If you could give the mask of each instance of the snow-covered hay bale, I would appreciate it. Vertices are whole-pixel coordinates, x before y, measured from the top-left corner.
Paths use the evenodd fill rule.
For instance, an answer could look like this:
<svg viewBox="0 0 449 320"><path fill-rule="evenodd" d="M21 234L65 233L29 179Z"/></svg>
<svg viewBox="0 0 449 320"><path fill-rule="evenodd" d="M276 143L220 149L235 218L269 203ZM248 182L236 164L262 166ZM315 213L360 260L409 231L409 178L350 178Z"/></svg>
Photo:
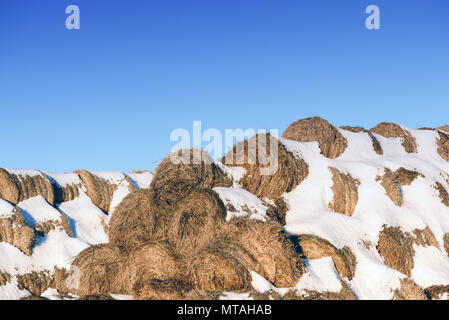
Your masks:
<svg viewBox="0 0 449 320"><path fill-rule="evenodd" d="M257 134L249 139L239 143L225 156L223 160L226 165L233 167L238 166L246 169L246 173L239 182L243 188L260 198L266 198L275 199L280 197L283 193L291 191L307 177L309 172L308 164L302 159L296 157L290 152L286 148L278 139L268 134ZM264 174L277 165L276 171ZM277 144L277 152L274 151ZM268 170L264 173L260 170Z"/></svg>
<svg viewBox="0 0 449 320"><path fill-rule="evenodd" d="M373 132L388 138L402 138L402 144L406 152L411 153L417 153L417 149L416 140L409 131L403 129L400 125L393 123L381 122L374 127L369 130Z"/></svg>
<svg viewBox="0 0 449 320"><path fill-rule="evenodd" d="M358 133L363 132L367 133L370 137L372 141L373 148L376 153L380 155L383 155L383 150L378 140L373 134L371 131L367 130L362 127L342 126L340 128L354 133Z"/></svg>
<svg viewBox="0 0 449 320"><path fill-rule="evenodd" d="M379 235L379 239L377 249L383 260L386 265L405 274L410 277L414 264L414 252L412 239L406 234L402 232L400 228L396 227L390 227L384 226Z"/></svg>
<svg viewBox="0 0 449 320"><path fill-rule="evenodd" d="M12 203L16 204L20 202L39 195L45 198L52 205L55 203L53 187L51 182L47 176L37 171L32 174L29 174L25 172L14 172L12 173L4 169L0 169L0 198L4 199Z"/></svg>
<svg viewBox="0 0 449 320"><path fill-rule="evenodd" d="M95 175L88 171L84 170L76 170L75 173L78 174L82 181L82 182L86 189L86 193L94 204L106 213L110 212L109 211L110 205L112 201L113 195L117 187L118 186L114 185L107 180Z"/></svg>
<svg viewBox="0 0 449 320"><path fill-rule="evenodd" d="M412 235L411 235L413 243L425 247L429 246L433 246L436 248L440 248L440 246L435 236L429 227L427 227L423 229L415 229L412 231Z"/></svg>
<svg viewBox="0 0 449 320"><path fill-rule="evenodd" d="M348 145L347 139L332 125L326 120L319 117L313 117L311 118L302 119L292 123L284 132L282 136L283 138L303 142L317 141L321 150L321 154L330 159L334 159L340 156L346 149Z"/></svg>
<svg viewBox="0 0 449 320"><path fill-rule="evenodd" d="M149 242L133 250L129 255L120 272L119 280L124 291L135 296L138 299L140 295L140 291L145 284L152 279L166 280L178 278L182 280L180 260L173 247L167 242Z"/></svg>
<svg viewBox="0 0 449 320"><path fill-rule="evenodd" d="M424 291L428 298L432 300L439 300L444 298L449 299L449 285L436 285L428 287Z"/></svg>
<svg viewBox="0 0 449 320"><path fill-rule="evenodd" d="M281 227L278 223L265 222L258 220L246 218L234 218L224 225L220 234L223 239L228 239L223 242L235 243L234 247L239 248L234 255L238 261L245 265L248 269L256 272L278 287L294 286L298 281L304 272L304 265L302 260L290 240L286 238Z"/></svg>
<svg viewBox="0 0 449 320"><path fill-rule="evenodd" d="M18 208L15 208L13 214L0 218L0 240L8 243L16 247L26 254L31 255L33 246L36 238L35 233L33 229L26 225L24 218L22 214Z"/></svg>
<svg viewBox="0 0 449 320"><path fill-rule="evenodd" d="M120 253L119 248L110 244L98 244L90 247L82 251L71 264L79 269L75 270L73 276L79 276L79 279L74 279L75 283L79 281L79 286L75 289L75 293L82 297L90 295L108 295L111 293L121 293L122 289L119 283L120 272L123 264L126 260L126 256Z"/></svg>
<svg viewBox="0 0 449 320"><path fill-rule="evenodd" d="M441 202L442 203L446 206L449 207L449 195L445 187L439 182L435 182L434 188L437 190L439 198L440 198Z"/></svg>
<svg viewBox="0 0 449 320"><path fill-rule="evenodd" d="M218 165L214 163L207 152L196 149L185 149L171 154L162 161L156 169L155 173L150 185L150 189L154 191L154 200L157 207L164 210L170 209L175 203L185 197L194 189L200 187L204 188L223 187L231 187L232 183L223 170Z"/></svg>
<svg viewBox="0 0 449 320"><path fill-rule="evenodd" d="M449 125L444 125L438 128L438 129L445 132L449 134Z"/></svg>
<svg viewBox="0 0 449 320"><path fill-rule="evenodd" d="M325 257L330 257L332 258L336 269L342 277L345 277L351 280L355 273L357 262L355 257L351 250L347 247L340 249L338 249L328 241L315 235L304 234L297 236L298 244L305 258L310 259L319 259Z"/></svg>
<svg viewBox="0 0 449 320"><path fill-rule="evenodd" d="M17 278L18 288L21 290L28 290L31 294L35 296L39 296L45 291L49 288L53 286L53 277L49 271L41 271L39 272L34 271L24 274L20 274L16 276Z"/></svg>
<svg viewBox="0 0 449 320"><path fill-rule="evenodd" d="M195 254L188 263L189 269L189 277L192 281L195 288L210 291L242 291L249 290L251 286L250 282L251 277L248 270L243 263L238 260L235 255L239 253L229 247L223 250L223 244L218 241L214 241L213 243L207 246Z"/></svg>
<svg viewBox="0 0 449 320"><path fill-rule="evenodd" d="M46 234L53 230L60 229L64 230L69 237L73 237L73 233L71 229L69 221L66 215L62 214L61 214L58 219L47 220L43 222L38 223L34 225L34 229L39 233Z"/></svg>
<svg viewBox="0 0 449 320"><path fill-rule="evenodd" d="M424 175L416 171L412 170L405 169L404 167L401 167L395 171L394 174L395 179L402 185L410 185L418 176L424 177Z"/></svg>
<svg viewBox="0 0 449 320"><path fill-rule="evenodd" d="M79 197L80 193L81 185L79 184L68 184L64 186L62 186L54 182L53 185L55 196L55 203L60 203L64 202L71 201Z"/></svg>
<svg viewBox="0 0 449 320"><path fill-rule="evenodd" d="M266 204L267 208L266 213L269 217L275 221L279 222L282 226L286 224L286 215L289 208L288 204L286 202L283 197L273 199L273 203L270 203L266 202Z"/></svg>
<svg viewBox="0 0 449 320"><path fill-rule="evenodd" d="M447 234L444 234L443 239L443 243L445 251L449 257L449 233L445 233Z"/></svg>
<svg viewBox="0 0 449 320"><path fill-rule="evenodd" d="M447 161L449 161L449 132L444 132L440 130L438 132L439 137L437 140L437 151L441 158Z"/></svg>
<svg viewBox="0 0 449 320"><path fill-rule="evenodd" d="M424 290L420 287L412 280L408 278L404 278L399 280L401 285L400 288L396 289L394 292L393 300L428 300L428 298Z"/></svg>
<svg viewBox="0 0 449 320"><path fill-rule="evenodd" d="M333 201L329 203L329 207L332 211L336 212L350 216L353 214L358 201L358 186L360 185L360 181L354 178L348 173L344 173L333 167L329 167L330 172L331 170L332 176L333 184L331 188L333 192Z"/></svg>
<svg viewBox="0 0 449 320"><path fill-rule="evenodd" d="M0 286L4 286L5 285L11 281L11 275L9 273L0 271Z"/></svg>
<svg viewBox="0 0 449 320"><path fill-rule="evenodd" d="M181 200L173 207L172 212L159 214L157 220L157 232L160 238L168 238L180 251L191 251L195 248L204 244L211 240L220 226L225 222L227 213L226 208L217 193L209 189L193 189L189 195Z"/></svg>
<svg viewBox="0 0 449 320"><path fill-rule="evenodd" d="M376 177L376 181L381 181L381 185L385 190L387 196L392 200L394 204L401 207L403 202L401 188L400 184L395 175L392 171L385 167L384 171L384 175L382 176L378 176Z"/></svg>
<svg viewBox="0 0 449 320"><path fill-rule="evenodd" d="M126 196L113 212L109 225L109 238L111 243L119 247L121 251L127 252L155 238L156 216L155 207L153 203L153 192L147 189L141 189L133 192Z"/></svg>

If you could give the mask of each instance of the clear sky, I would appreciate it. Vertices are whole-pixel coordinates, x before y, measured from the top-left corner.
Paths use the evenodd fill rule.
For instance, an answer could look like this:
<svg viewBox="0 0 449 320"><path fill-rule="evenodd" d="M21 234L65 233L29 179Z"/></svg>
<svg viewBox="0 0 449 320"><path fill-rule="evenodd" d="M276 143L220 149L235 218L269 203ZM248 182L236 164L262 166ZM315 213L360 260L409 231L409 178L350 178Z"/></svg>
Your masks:
<svg viewBox="0 0 449 320"><path fill-rule="evenodd" d="M281 133L292 121L319 114L335 125L359 125L369 128L381 121L392 121L412 127L434 127L449 123L449 1L445 0L178 0L107 0L1 0L0 6L0 168L31 168L59 172L82 168L92 170L117 170L152 169L171 150L170 132L177 127L192 130L192 120L201 120L204 128L277 128ZM71 4L79 5L81 22L81 30L67 30L65 8ZM380 8L381 30L367 30L365 8L372 3Z"/></svg>

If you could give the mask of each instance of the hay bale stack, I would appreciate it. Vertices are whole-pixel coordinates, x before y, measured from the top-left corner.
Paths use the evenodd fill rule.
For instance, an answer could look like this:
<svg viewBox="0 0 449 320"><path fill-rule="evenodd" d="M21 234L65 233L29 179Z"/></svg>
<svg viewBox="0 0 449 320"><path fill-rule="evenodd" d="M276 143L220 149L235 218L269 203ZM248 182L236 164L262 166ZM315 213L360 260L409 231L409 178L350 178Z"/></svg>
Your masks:
<svg viewBox="0 0 449 320"><path fill-rule="evenodd" d="M240 181L242 187L260 198L264 198L275 199L281 197L283 193L291 191L307 177L309 172L308 164L302 159L296 157L284 147L285 146L274 137L268 134L258 134L236 145L223 159L226 165L233 167L238 166L245 168L246 172ZM277 160L277 169L273 174L262 174L261 169L268 169L270 163L274 164ZM272 144L277 144L277 159L275 154L271 154ZM243 150L243 157L241 157L239 150ZM262 149L266 141L265 150Z"/></svg>
<svg viewBox="0 0 449 320"><path fill-rule="evenodd" d="M82 181L86 189L86 193L94 204L106 213L108 213L113 196L117 186L112 184L108 181L89 172L85 170L77 170L73 172L78 174Z"/></svg>
<svg viewBox="0 0 449 320"><path fill-rule="evenodd" d="M403 129L400 125L393 123L381 122L374 127L369 130L373 132L388 138L402 138L402 144L406 152L411 153L417 153L417 149L416 140L409 131Z"/></svg>
<svg viewBox="0 0 449 320"><path fill-rule="evenodd" d="M321 150L321 154L330 159L334 159L340 156L346 149L348 145L347 139L332 125L326 120L319 117L313 117L296 121L289 126L283 133L282 137L286 139L295 140L301 142L306 142L317 141Z"/></svg>
<svg viewBox="0 0 449 320"><path fill-rule="evenodd" d="M229 187L233 184L226 175L212 160L206 151L202 151L197 149L185 149L171 154L162 161L156 169L155 173L150 185L150 189L154 191L154 198L156 206L161 210L169 210L178 201L185 197L194 189L200 187L204 188L223 187ZM173 163L172 158L183 155L179 163Z"/></svg>
<svg viewBox="0 0 449 320"><path fill-rule="evenodd" d="M439 300L443 298L443 295L446 295L446 299L449 299L449 285L435 285L424 289L425 293L429 299L434 300Z"/></svg>
<svg viewBox="0 0 449 320"><path fill-rule="evenodd" d="M17 187L12 177L13 176L9 174L9 172L4 169L0 168L0 198L1 198L10 202L16 205L19 201L19 192Z"/></svg>
<svg viewBox="0 0 449 320"><path fill-rule="evenodd" d="M341 126L340 128L351 132L356 133L362 132L367 133L370 137L372 141L373 148L376 153L380 155L383 155L383 150L378 139L374 136L372 132L362 127L361 127Z"/></svg>
<svg viewBox="0 0 449 320"><path fill-rule="evenodd" d="M179 279L184 279L181 275L181 270L180 258L175 251L173 246L166 242L148 242L132 251L123 265L121 269L119 277L120 287L126 292L133 295L137 298L141 297L141 292L148 282L154 279L162 280Z"/></svg>
<svg viewBox="0 0 449 320"><path fill-rule="evenodd" d="M259 221L245 217L246 218L234 218L224 225L220 235L225 243L234 243L233 248L234 256L250 270L255 271L272 283L279 287L295 286L304 272L304 264L290 240L286 238L280 225L276 223Z"/></svg>
<svg viewBox="0 0 449 320"><path fill-rule="evenodd" d="M340 213L345 215L352 216L358 201L358 186L360 185L360 181L354 178L348 173L342 173L337 169L332 167L328 167L332 174L333 186L332 185L333 197L333 201L329 203L329 207L332 211Z"/></svg>
<svg viewBox="0 0 449 320"><path fill-rule="evenodd" d="M109 229L108 233L111 244L118 246L121 251L128 252L149 241L154 240L156 228L156 209L152 199L154 195L152 191L147 189L141 189L128 194L116 208L113 213L109 225Z"/></svg>
<svg viewBox="0 0 449 320"><path fill-rule="evenodd" d="M439 182L435 182L434 188L438 191L438 195L441 201L445 206L449 207L449 195L445 187Z"/></svg>
<svg viewBox="0 0 449 320"><path fill-rule="evenodd" d="M49 271L43 271L39 272L34 271L24 274L18 275L16 276L18 284L18 288L21 290L27 290L34 296L39 296L45 291L49 288L53 286L53 277Z"/></svg>
<svg viewBox="0 0 449 320"><path fill-rule="evenodd" d="M225 246L223 242L219 241L215 241L207 246L191 257L188 264L189 268L189 277L192 281L195 288L210 291L235 291L240 292L249 290L251 287L251 277L248 270L242 262L235 256L239 254L235 249Z"/></svg>
<svg viewBox="0 0 449 320"><path fill-rule="evenodd" d="M398 206L402 206L403 202L401 187L401 186L395 174L390 170L388 168L384 168L384 175L382 176L377 176L376 181L381 181L381 185L385 190L388 197L392 200L394 204Z"/></svg>
<svg viewBox="0 0 449 320"><path fill-rule="evenodd" d="M437 140L437 151L441 158L447 161L449 161L449 132L447 133L442 131L438 131L439 138Z"/></svg>
<svg viewBox="0 0 449 320"><path fill-rule="evenodd" d="M44 234L48 234L50 231L60 229L64 230L69 237L73 237L73 233L71 229L69 221L66 215L62 214L61 214L58 220L54 219L45 221L34 225L34 229L39 233Z"/></svg>
<svg viewBox="0 0 449 320"><path fill-rule="evenodd" d="M112 293L122 293L123 291L120 284L119 277L121 276L120 272L126 260L126 256L122 255L117 247L110 244L98 244L90 247L82 251L75 259L71 265L78 268L78 275L75 271L75 276L79 275L79 279L74 279L76 284L77 280L80 282L78 288L75 288L75 293L82 297L92 295L108 295Z"/></svg>
<svg viewBox="0 0 449 320"><path fill-rule="evenodd" d="M20 202L39 195L45 198L50 204L54 205L55 202L53 188L52 184L48 177L40 172L33 175L29 175L25 173L11 173L4 169L0 169L0 197L14 204L16 204Z"/></svg>
<svg viewBox="0 0 449 320"><path fill-rule="evenodd" d="M9 273L0 271L0 286L4 286L5 285L11 281L11 275Z"/></svg>
<svg viewBox="0 0 449 320"><path fill-rule="evenodd" d="M428 300L428 298L424 290L420 287L412 280L408 278L404 278L399 280L401 285L400 288L395 290L394 293L393 300Z"/></svg>
<svg viewBox="0 0 449 320"><path fill-rule="evenodd" d="M32 253L32 248L35 242L35 233L33 229L26 225L25 221L20 209L16 208L14 214L0 219L0 241L4 241L16 247L26 254L30 256Z"/></svg>
<svg viewBox="0 0 449 320"><path fill-rule="evenodd" d="M177 202L170 213L159 213L157 219L157 232L160 238L166 238L176 246L177 250L190 252L194 248L201 246L209 242L214 236L216 232L226 220L227 210L217 193L209 189L193 189L188 196Z"/></svg>
<svg viewBox="0 0 449 320"><path fill-rule="evenodd" d="M325 257L331 257L337 270L342 277L345 277L351 280L355 273L357 263L355 256L349 248L345 247L339 250L328 241L317 236L308 234L303 234L298 236L298 244L305 258L310 259L319 259Z"/></svg>
<svg viewBox="0 0 449 320"><path fill-rule="evenodd" d="M401 229L397 227L390 227L384 226L379 235L379 239L377 249L385 264L390 267L403 273L410 277L414 264L414 255L413 242L411 238L401 231Z"/></svg>

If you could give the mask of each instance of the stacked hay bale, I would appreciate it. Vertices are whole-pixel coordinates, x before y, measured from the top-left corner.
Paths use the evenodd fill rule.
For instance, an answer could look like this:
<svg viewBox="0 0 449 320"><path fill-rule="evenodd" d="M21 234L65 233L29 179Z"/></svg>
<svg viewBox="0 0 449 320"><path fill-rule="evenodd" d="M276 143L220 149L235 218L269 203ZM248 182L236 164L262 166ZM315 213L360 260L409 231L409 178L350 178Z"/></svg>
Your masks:
<svg viewBox="0 0 449 320"><path fill-rule="evenodd" d="M176 164L166 157L157 169L149 189L135 191L128 195L112 214L109 230L110 243L91 247L80 253L73 263L79 270L80 284L76 293L83 297L91 295L107 295L113 293L127 293L138 299L180 299L196 297L202 292L201 296L211 297L210 292L247 290L250 285L250 270L257 270L278 286L294 285L303 272L303 266L292 244L288 243L279 225L246 219L236 219L226 224L226 209L219 197L211 188L218 186L230 186L231 182L219 166L208 160L195 164L185 160Z"/></svg>
<svg viewBox="0 0 449 320"><path fill-rule="evenodd" d="M409 131L403 129L400 125L393 123L382 122L369 130L373 132L388 138L402 138L402 144L406 152L411 153L417 153L417 149L416 140Z"/></svg>
<svg viewBox="0 0 449 320"><path fill-rule="evenodd" d="M402 206L403 202L403 197L402 190L401 186L406 185L410 185L418 176L425 177L421 173L401 167L394 172L387 168L384 168L384 172L383 176L377 176L375 181L381 181L381 184L385 191L388 197L393 201L396 206Z"/></svg>
<svg viewBox="0 0 449 320"><path fill-rule="evenodd" d="M358 201L358 186L360 185L360 181L354 178L348 173L342 173L337 168L329 167L330 172L331 170L332 176L333 184L331 188L333 192L333 201L329 204L329 208L333 211L346 215L351 216L353 214Z"/></svg>
<svg viewBox="0 0 449 320"><path fill-rule="evenodd" d="M116 191L116 186L112 184L108 181L89 172L85 170L76 170L75 173L79 175L86 189L86 193L94 204L106 213L108 214L110 207L115 189Z"/></svg>
<svg viewBox="0 0 449 320"><path fill-rule="evenodd" d="M342 126L339 128L355 133L363 132L368 134L372 141L373 148L376 153L380 155L383 155L383 150L378 140L373 134L371 131L367 130L362 127Z"/></svg>
<svg viewBox="0 0 449 320"><path fill-rule="evenodd" d="M20 202L39 195L43 197L53 206L55 202L53 186L49 178L44 174L38 171L34 172L17 172L13 171L11 172L0 168L0 198L4 199L14 204L18 204Z"/></svg>
<svg viewBox="0 0 449 320"><path fill-rule="evenodd" d="M233 167L239 166L244 168L246 172L239 182L243 188L260 198L278 199L283 193L291 191L307 177L309 172L308 164L302 159L296 157L290 152L285 147L278 139L268 134L258 134L236 145L223 159L226 165ZM275 171L265 175L262 170L269 169L270 164L277 166Z"/></svg>
<svg viewBox="0 0 449 320"><path fill-rule="evenodd" d="M36 238L34 230L26 224L23 216L19 208L16 207L13 213L9 215L0 217L0 241L5 241L19 249L27 255L31 255L33 246Z"/></svg>
<svg viewBox="0 0 449 320"><path fill-rule="evenodd" d="M342 249L338 249L328 241L317 236L308 234L303 234L298 236L298 244L305 258L310 259L319 259L325 257L331 257L334 263L336 269L342 277L345 277L351 280L355 273L357 263L355 256L348 247L343 247Z"/></svg>
<svg viewBox="0 0 449 320"><path fill-rule="evenodd" d="M332 125L326 120L319 117L313 117L296 121L289 126L284 132L282 138L303 142L317 141L322 155L333 160L343 154L348 145L347 139Z"/></svg>

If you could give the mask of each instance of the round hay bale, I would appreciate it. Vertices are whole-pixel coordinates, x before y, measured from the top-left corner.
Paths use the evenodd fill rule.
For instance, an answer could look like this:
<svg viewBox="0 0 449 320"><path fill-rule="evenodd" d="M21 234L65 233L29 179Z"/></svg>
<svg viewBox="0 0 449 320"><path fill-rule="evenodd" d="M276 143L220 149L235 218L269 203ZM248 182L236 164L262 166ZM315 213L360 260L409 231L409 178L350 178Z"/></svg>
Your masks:
<svg viewBox="0 0 449 320"><path fill-rule="evenodd" d="M449 161L449 132L438 131L439 138L437 140L437 151L441 158L447 161Z"/></svg>
<svg viewBox="0 0 449 320"><path fill-rule="evenodd" d="M129 255L126 261L123 265L120 274L119 282L124 291L139 297L138 291L142 290L144 284L153 279L165 280L174 279L182 279L181 274L181 267L180 260L173 247L167 242L149 242L133 250Z"/></svg>
<svg viewBox="0 0 449 320"><path fill-rule="evenodd" d="M296 252L292 242L286 238L280 225L276 223L262 221L242 217L244 218L234 218L224 225L220 235L231 240L244 250L233 250L239 253L238 260L245 265L247 269L251 270L256 272L278 287L287 287L296 285L300 278L304 272L304 264L300 257ZM232 242L228 239L227 242Z"/></svg>
<svg viewBox="0 0 449 320"><path fill-rule="evenodd" d="M402 167L401 167L395 171L394 174L396 180L402 185L409 185L419 176L424 177L424 175L418 172L413 170L409 170Z"/></svg>
<svg viewBox="0 0 449 320"><path fill-rule="evenodd" d="M449 207L449 195L445 187L439 182L435 182L434 188L438 191L438 195L441 201L441 203L448 207Z"/></svg>
<svg viewBox="0 0 449 320"><path fill-rule="evenodd" d="M388 138L402 138L402 144L406 152L411 153L417 153L417 149L416 140L409 131L403 129L400 125L393 123L381 122L374 127L369 130L373 132Z"/></svg>
<svg viewBox="0 0 449 320"><path fill-rule="evenodd" d="M10 202L16 205L19 201L19 192L17 187L12 177L9 173L9 172L4 169L0 168L0 198L1 198Z"/></svg>
<svg viewBox="0 0 449 320"><path fill-rule="evenodd" d="M329 203L329 207L332 211L340 213L345 215L352 216L358 201L358 186L360 185L360 181L354 178L348 173L342 173L337 168L329 167L330 172L331 170L332 176L333 184L331 188L333 192L333 201Z"/></svg>
<svg viewBox="0 0 449 320"><path fill-rule="evenodd" d="M239 181L243 188L260 198L264 198L275 199L281 197L283 193L291 191L307 177L309 172L308 164L302 159L296 157L290 152L286 148L279 140L268 134L257 134L249 139L239 143L222 159L226 165L233 167L238 166L243 167L246 171L245 175ZM269 168L277 169L274 173L264 174L263 170L271 169ZM277 144L277 154L271 151ZM265 150L262 149L265 145Z"/></svg>
<svg viewBox="0 0 449 320"><path fill-rule="evenodd" d="M305 258L310 259L319 259L325 257L331 257L334 263L336 269L342 277L345 277L351 280L355 274L357 262L355 256L348 247L343 247L342 249L338 249L328 241L317 236L308 234L302 234L297 236L298 240L298 244Z"/></svg>
<svg viewBox="0 0 449 320"><path fill-rule="evenodd" d="M36 240L36 236L34 230L30 227L26 225L24 218L19 208L16 207L13 215L2 218L0 218L0 241L8 242L10 244L16 247L29 256L32 254L32 248Z"/></svg>
<svg viewBox="0 0 449 320"><path fill-rule="evenodd" d="M155 173L150 185L150 189L154 191L154 200L157 208L164 210L169 210L175 203L188 195L193 189L198 188L228 187L232 186L232 182L221 169L221 168L214 163L207 152L196 149L185 149L171 154L162 161L156 169ZM178 159L178 163L172 159Z"/></svg>
<svg viewBox="0 0 449 320"><path fill-rule="evenodd" d="M157 222L155 207L153 201L153 192L147 189L141 189L128 194L116 208L112 214L109 225L109 235L110 243L119 247L121 251L127 252L147 242L155 239L155 230Z"/></svg>
<svg viewBox="0 0 449 320"><path fill-rule="evenodd" d="M217 193L208 189L193 189L189 195L178 202L174 207L172 213L162 213L158 215L158 219L157 232L160 238L166 237L176 246L177 250L190 252L195 248L209 242L214 236L217 230L226 220L227 210Z"/></svg>
<svg viewBox="0 0 449 320"><path fill-rule="evenodd" d="M35 174L31 175L24 173L9 173L9 177L13 182L15 184L18 191L18 198L16 203L26 200L33 197L40 196L46 199L49 204L54 205L55 202L53 186L49 178L44 174L42 172L36 171Z"/></svg>
<svg viewBox="0 0 449 320"><path fill-rule="evenodd" d="M282 225L286 225L286 215L289 208L288 204L286 202L283 197L281 197L273 200L273 204L266 202L264 202L268 209L266 211L267 216L268 216L274 221L276 221Z"/></svg>
<svg viewBox="0 0 449 320"><path fill-rule="evenodd" d="M29 273L17 275L18 288L21 290L28 290L31 294L35 296L39 296L45 291L49 288L53 286L53 278L49 271L47 270L39 272L33 271Z"/></svg>
<svg viewBox="0 0 449 320"><path fill-rule="evenodd" d="M11 275L9 273L0 271L0 287L5 285L11 281Z"/></svg>
<svg viewBox="0 0 449 320"><path fill-rule="evenodd" d="M176 279L167 279L163 280L159 279L150 279L143 282L139 282L133 287L134 297L139 300L178 300L185 299L185 294L188 292L189 288L182 280Z"/></svg>
<svg viewBox="0 0 449 320"><path fill-rule="evenodd" d="M449 257L449 233L445 233L447 234L444 234L443 238L443 242L445 251Z"/></svg>
<svg viewBox="0 0 449 320"><path fill-rule="evenodd" d="M106 180L93 174L88 171L84 170L77 170L73 172L78 174L82 181L86 189L86 193L94 204L106 213L108 214L113 195L117 187Z"/></svg>
<svg viewBox="0 0 449 320"><path fill-rule="evenodd" d="M383 150L378 140L372 133L372 132L367 130L362 127L361 127L341 126L340 128L351 132L356 133L362 132L367 133L370 137L372 141L373 148L376 153L380 155L383 155Z"/></svg>
<svg viewBox="0 0 449 320"><path fill-rule="evenodd" d="M384 226L379 235L379 239L377 249L385 264L390 267L403 273L410 277L414 264L414 252L412 240L397 227L390 227Z"/></svg>
<svg viewBox="0 0 449 320"><path fill-rule="evenodd" d="M286 139L295 140L301 142L306 142L317 141L322 155L333 160L343 154L348 145L347 139L332 125L326 120L319 117L313 117L311 118L302 119L292 123L283 133L282 137Z"/></svg>
<svg viewBox="0 0 449 320"><path fill-rule="evenodd" d="M395 290L394 293L393 300L428 300L428 298L424 290L420 287L412 280L408 278L404 278L399 280L401 285L400 288Z"/></svg>
<svg viewBox="0 0 449 320"><path fill-rule="evenodd" d="M53 182L53 186L55 197L55 203L60 203L64 202L71 201L79 197L80 193L81 184L68 184L64 186L62 186L56 182L54 180Z"/></svg>
<svg viewBox="0 0 449 320"><path fill-rule="evenodd" d="M448 298L449 300L449 285L434 285L423 290L428 298L432 300L439 300L443 298L444 295L447 301Z"/></svg>
<svg viewBox="0 0 449 320"><path fill-rule="evenodd" d="M413 235L410 235L412 238L413 243L425 247L430 246L434 246L434 247L439 249L440 247L438 242L435 236L429 227L427 227L423 229L415 229L412 231Z"/></svg>
<svg viewBox="0 0 449 320"><path fill-rule="evenodd" d="M242 291L249 290L251 286L251 277L246 267L235 257L227 250L220 250L220 247L217 247L217 241L211 245L201 250L190 259L189 264L189 276L195 288L210 291Z"/></svg>
<svg viewBox="0 0 449 320"><path fill-rule="evenodd" d="M382 176L377 176L376 181L381 181L381 184L385 191L387 196L392 200L394 204L398 206L402 206L403 202L401 187L401 186L396 176L392 171L387 168L384 168L384 175Z"/></svg>
<svg viewBox="0 0 449 320"><path fill-rule="evenodd" d="M82 251L75 259L71 266L75 266L79 277L75 282L79 282L77 288L75 288L75 293L82 297L90 295L108 295L112 293L124 293L119 283L120 272L123 264L126 260L125 256L121 254L119 248L110 244L98 244L90 247Z"/></svg>

